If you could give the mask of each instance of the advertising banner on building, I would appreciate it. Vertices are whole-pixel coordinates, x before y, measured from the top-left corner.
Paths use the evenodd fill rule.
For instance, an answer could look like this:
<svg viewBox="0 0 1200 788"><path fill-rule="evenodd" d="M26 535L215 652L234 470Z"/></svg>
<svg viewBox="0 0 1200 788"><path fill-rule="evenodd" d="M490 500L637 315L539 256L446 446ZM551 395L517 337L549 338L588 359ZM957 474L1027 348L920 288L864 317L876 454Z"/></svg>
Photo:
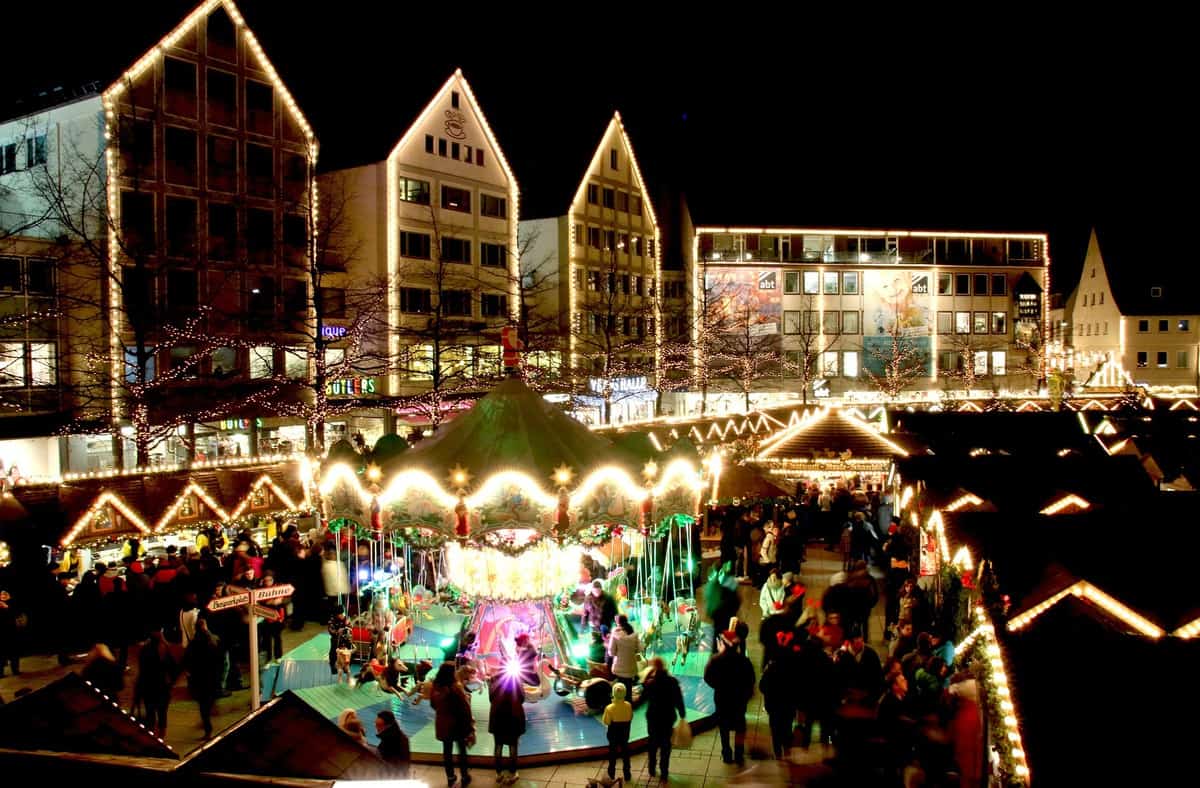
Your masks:
<svg viewBox="0 0 1200 788"><path fill-rule="evenodd" d="M863 367L876 374L882 374L885 363L894 354L893 335L897 337L900 352L919 358L928 375L931 369L931 336L933 328L931 306L931 275L929 271L895 270L865 270L863 277L864 311Z"/></svg>
<svg viewBox="0 0 1200 788"><path fill-rule="evenodd" d="M708 301L715 313L725 314L731 322L735 322L748 311L751 336L779 334L781 329L781 276L778 268L729 267L709 265L705 273L705 284Z"/></svg>

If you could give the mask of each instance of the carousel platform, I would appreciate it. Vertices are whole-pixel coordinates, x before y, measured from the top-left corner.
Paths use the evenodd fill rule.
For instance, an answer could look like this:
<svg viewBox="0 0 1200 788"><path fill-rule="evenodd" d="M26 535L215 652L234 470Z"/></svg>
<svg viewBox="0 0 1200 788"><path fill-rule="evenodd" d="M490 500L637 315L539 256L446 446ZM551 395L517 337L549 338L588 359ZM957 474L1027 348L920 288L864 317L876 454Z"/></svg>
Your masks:
<svg viewBox="0 0 1200 788"><path fill-rule="evenodd" d="M403 730L409 737L414 762L440 763L443 749L434 732L434 712L426 700L417 704L380 691L374 683L353 687L334 683L328 664L329 635L323 632L285 655L280 662L264 671L262 681L264 700L289 689L333 722L344 709L354 709L367 728L368 743L377 744L372 720L380 710L391 709ZM520 741L521 762L529 765L596 758L607 751L606 731L597 714L577 711L582 705L573 693L564 697L553 693L537 702L526 702L527 731ZM702 649L694 649L670 670L680 683L689 720L697 731L706 728L715 711L711 689L702 680L703 671L710 654L711 626L703 625L701 632ZM436 667L443 659L443 643L456 635L465 616L436 607L421 617L399 655L404 660L429 659ZM485 686L469 694L476 723L477 743L468 751L473 765L492 766L493 742L487 731L489 704ZM636 707L630 742L635 749L644 744L647 736L644 705ZM669 667L675 655L675 633L664 633L654 653L663 657ZM356 676L360 666L356 664L352 671Z"/></svg>

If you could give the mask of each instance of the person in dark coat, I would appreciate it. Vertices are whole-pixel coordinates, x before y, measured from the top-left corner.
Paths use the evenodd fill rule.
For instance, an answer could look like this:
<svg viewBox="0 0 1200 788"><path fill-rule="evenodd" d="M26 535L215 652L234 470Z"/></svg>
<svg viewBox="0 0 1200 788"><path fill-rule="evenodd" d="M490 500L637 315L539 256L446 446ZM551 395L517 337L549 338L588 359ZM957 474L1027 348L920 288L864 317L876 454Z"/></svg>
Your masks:
<svg viewBox="0 0 1200 788"><path fill-rule="evenodd" d="M169 648L164 638L161 628L155 628L140 649L138 661L138 673L134 689L134 707L142 706L144 710L143 719L145 726L161 738L166 735L167 715L172 687L176 678L176 667Z"/></svg>
<svg viewBox="0 0 1200 788"><path fill-rule="evenodd" d="M801 740L801 746L807 749L811 743L814 724L820 724L820 742L832 742L835 712L839 700L834 662L825 650L823 641L802 631L798 638L803 641L797 659L797 706L804 716Z"/></svg>
<svg viewBox="0 0 1200 788"><path fill-rule="evenodd" d="M866 645L860 630L852 630L845 646L837 652L835 665L838 676L838 683L844 699L850 702L872 701L879 696L882 678L882 670L879 656L870 646Z"/></svg>
<svg viewBox="0 0 1200 788"><path fill-rule="evenodd" d="M20 650L18 640L19 635L16 621L17 611L8 590L0 588L0 678L4 675L5 668L10 666L14 676L20 676Z"/></svg>
<svg viewBox="0 0 1200 788"><path fill-rule="evenodd" d="M723 762L743 765L746 733L746 709L754 692L755 678L754 670L750 660L734 646L727 644L722 640L720 652L711 658L705 670L704 681L714 689L714 701L721 742ZM734 748L730 748L729 733L734 732Z"/></svg>
<svg viewBox="0 0 1200 788"><path fill-rule="evenodd" d="M399 726L392 711L384 710L376 714L375 727L379 742L377 749L379 756L390 768L390 776L400 779L409 779L411 768L411 751L409 739Z"/></svg>
<svg viewBox="0 0 1200 788"><path fill-rule="evenodd" d="M204 730L205 738L210 738L213 732L211 718L212 709L219 694L224 655L219 639L209 631L207 617L201 617L197 620L195 636L185 651L184 664L188 672L188 687L193 699L197 702Z"/></svg>
<svg viewBox="0 0 1200 788"><path fill-rule="evenodd" d="M475 737L474 721L468 696L456 677L455 668L453 662L442 662L432 683L430 703L435 711L435 734L437 739L443 743L443 763L449 784L454 785L453 751L456 744L459 751L459 766L463 786L471 782L468 771L467 752Z"/></svg>
<svg viewBox="0 0 1200 788"><path fill-rule="evenodd" d="M489 682L490 706L488 728L494 739L494 754L498 785L518 780L518 740L527 727L524 708L525 694L520 682L507 671L500 671ZM509 767L506 775L502 757L505 745L509 748Z"/></svg>
<svg viewBox="0 0 1200 788"><path fill-rule="evenodd" d="M603 583L599 580L595 580L583 606L583 626L597 628L606 634L610 631L618 611L615 599L603 590Z"/></svg>
<svg viewBox="0 0 1200 788"><path fill-rule="evenodd" d="M651 777L656 775L656 766L661 766L661 779L663 783L668 782L673 729L677 718L686 720L686 709L679 683L668 671L662 657L654 657L651 661L651 670L643 683L643 700L646 704L646 719L648 735L648 770Z"/></svg>
<svg viewBox="0 0 1200 788"><path fill-rule="evenodd" d="M776 759L782 759L791 745L797 708L797 684L794 669L794 661L786 657L768 662L762 673L759 686L768 716L774 754Z"/></svg>
<svg viewBox="0 0 1200 788"><path fill-rule="evenodd" d="M845 585L848 590L844 618L850 628L860 628L865 639L869 639L869 626L870 614L879 600L879 592L874 579L870 574L865 560L857 560L847 578Z"/></svg>

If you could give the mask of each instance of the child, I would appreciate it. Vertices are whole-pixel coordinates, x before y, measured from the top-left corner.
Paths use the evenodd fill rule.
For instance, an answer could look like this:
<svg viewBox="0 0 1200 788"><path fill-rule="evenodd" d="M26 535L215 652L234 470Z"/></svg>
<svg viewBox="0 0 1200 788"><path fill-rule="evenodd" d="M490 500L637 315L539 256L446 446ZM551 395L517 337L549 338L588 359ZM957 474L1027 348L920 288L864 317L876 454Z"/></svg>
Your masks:
<svg viewBox="0 0 1200 788"><path fill-rule="evenodd" d="M592 640L589 649L589 653L588 660L595 663L605 663L607 659L607 651L603 636L598 630L592 631Z"/></svg>
<svg viewBox="0 0 1200 788"><path fill-rule="evenodd" d="M344 675L347 685L352 685L350 672L351 660L353 653L353 636L352 629L348 626L338 628L334 637L334 648L336 656L335 668L337 684L341 684Z"/></svg>
<svg viewBox="0 0 1200 788"><path fill-rule="evenodd" d="M604 710L602 722L608 728L607 735L609 747L608 777L615 780L615 767L618 754L622 757L623 775L625 782L632 782L629 743L631 722L633 714L632 706L626 699L626 686L622 683L614 681L612 689L612 701Z"/></svg>

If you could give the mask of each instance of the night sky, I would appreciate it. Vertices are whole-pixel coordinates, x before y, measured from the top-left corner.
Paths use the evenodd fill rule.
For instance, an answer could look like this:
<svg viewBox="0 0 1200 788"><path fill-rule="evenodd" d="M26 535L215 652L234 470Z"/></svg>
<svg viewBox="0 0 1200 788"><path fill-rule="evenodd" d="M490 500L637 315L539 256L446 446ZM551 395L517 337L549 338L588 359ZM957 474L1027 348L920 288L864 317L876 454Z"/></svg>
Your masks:
<svg viewBox="0 0 1200 788"><path fill-rule="evenodd" d="M1182 20L1094 16L1061 22L997 7L998 18L878 16L864 6L836 20L805 10L803 17L699 18L701 5L679 8L671 19L615 20L611 5L581 18L564 4L552 14L503 3L487 9L438 3L404 3L382 12L372 3L295 3L278 0L244 0L239 6L320 136L323 169L380 160L455 67L463 68L521 184L523 217L562 214L613 109L620 109L649 180L685 190L696 222L1049 231L1058 283L1077 275L1090 226L1106 228L1173 254L1187 242L1149 228L1181 221L1195 186L1195 147L1182 145L1195 92ZM0 107L49 87L110 79L195 6L192 0L121 3L22 4L5 12L4 60L29 66L7 70L0 94Z"/></svg>

